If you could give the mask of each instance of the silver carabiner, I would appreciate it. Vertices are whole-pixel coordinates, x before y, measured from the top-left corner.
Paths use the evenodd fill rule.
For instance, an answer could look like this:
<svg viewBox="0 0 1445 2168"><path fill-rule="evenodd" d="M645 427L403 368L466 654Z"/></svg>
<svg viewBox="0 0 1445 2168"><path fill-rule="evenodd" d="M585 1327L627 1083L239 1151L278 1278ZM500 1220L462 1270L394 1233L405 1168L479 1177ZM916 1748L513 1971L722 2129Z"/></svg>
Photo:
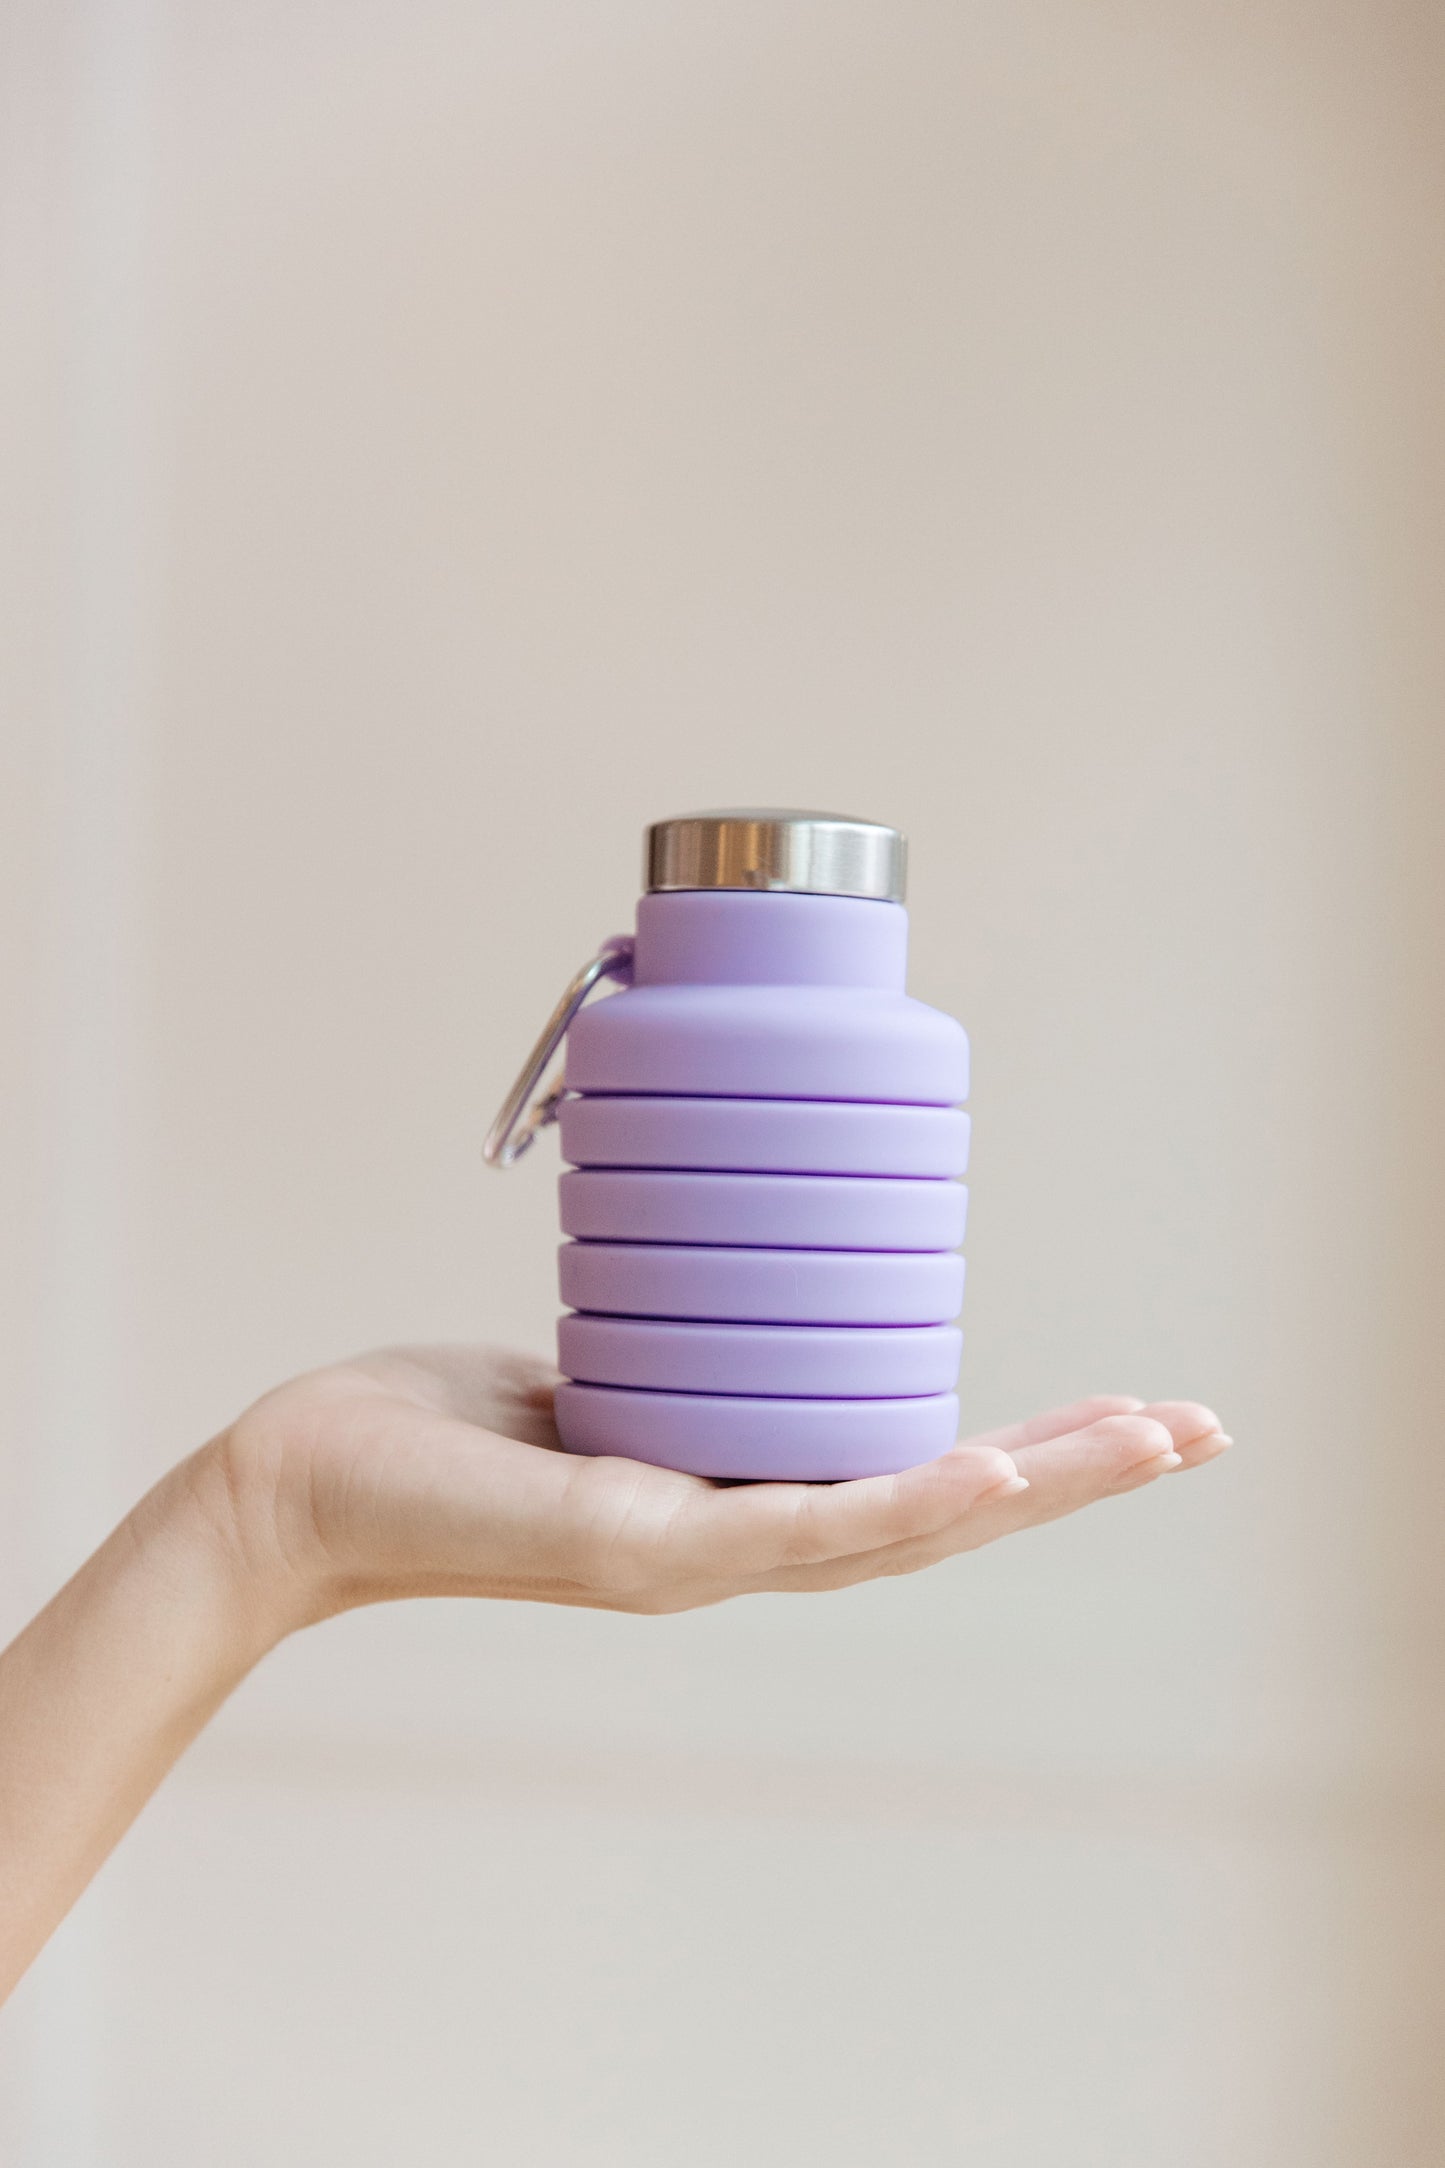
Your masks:
<svg viewBox="0 0 1445 2168"><path fill-rule="evenodd" d="M553 1078L534 1102L532 1096L586 998L604 978L630 979L633 959L633 939L627 935L609 939L569 983L505 1099L483 1145L483 1157L487 1164L504 1170L529 1149L541 1130L556 1120L564 1092L560 1077Z"/></svg>

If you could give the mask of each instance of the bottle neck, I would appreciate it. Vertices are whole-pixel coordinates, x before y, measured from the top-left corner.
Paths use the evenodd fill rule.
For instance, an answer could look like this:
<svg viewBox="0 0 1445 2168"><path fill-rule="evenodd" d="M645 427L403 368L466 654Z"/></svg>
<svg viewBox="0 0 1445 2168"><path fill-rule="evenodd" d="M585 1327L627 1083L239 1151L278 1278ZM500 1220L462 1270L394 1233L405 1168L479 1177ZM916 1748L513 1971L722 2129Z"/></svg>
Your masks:
<svg viewBox="0 0 1445 2168"><path fill-rule="evenodd" d="M691 890L649 893L639 900L633 984L781 984L839 986L902 991L905 983L908 921L904 906L891 902L796 893L729 890Z"/></svg>

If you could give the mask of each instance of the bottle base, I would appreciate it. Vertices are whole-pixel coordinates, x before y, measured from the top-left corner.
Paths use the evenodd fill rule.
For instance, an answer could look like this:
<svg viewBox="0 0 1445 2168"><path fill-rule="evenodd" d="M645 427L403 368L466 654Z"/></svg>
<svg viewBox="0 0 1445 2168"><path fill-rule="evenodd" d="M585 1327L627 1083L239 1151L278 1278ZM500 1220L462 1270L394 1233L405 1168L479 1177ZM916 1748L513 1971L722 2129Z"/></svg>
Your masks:
<svg viewBox="0 0 1445 2168"><path fill-rule="evenodd" d="M563 1382L556 1392L556 1417L561 1440L569 1451L584 1455L622 1457L712 1478L754 1480L837 1481L895 1472L936 1459L956 1441L960 1403L953 1392L898 1399L813 1399L682 1393Z"/></svg>

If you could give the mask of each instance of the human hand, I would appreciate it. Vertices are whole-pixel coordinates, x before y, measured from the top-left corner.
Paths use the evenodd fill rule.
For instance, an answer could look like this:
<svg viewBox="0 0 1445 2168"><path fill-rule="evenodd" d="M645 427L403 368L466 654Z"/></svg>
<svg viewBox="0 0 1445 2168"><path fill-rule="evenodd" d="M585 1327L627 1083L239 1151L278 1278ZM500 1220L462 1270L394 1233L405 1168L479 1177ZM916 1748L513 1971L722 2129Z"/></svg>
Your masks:
<svg viewBox="0 0 1445 2168"><path fill-rule="evenodd" d="M508 1597L649 1613L675 1612L758 1590L821 1590L912 1570L1215 1457L1227 1444L1211 1411L1193 1403L1097 1397L969 1441L907 1473L831 1485L723 1485L625 1460L576 1458L560 1450L551 1416L552 1377L540 1364L482 1348L390 1350L305 1376L270 1393L157 1485L0 1658L0 2000L184 1748L265 1651L298 1627L356 1605L427 1594Z"/></svg>
<svg viewBox="0 0 1445 2168"><path fill-rule="evenodd" d="M685 1610L753 1591L822 1590L911 1571L1214 1458L1229 1445L1212 1411L1198 1404L1097 1396L961 1443L935 1462L898 1474L829 1485L766 1483L728 1486L627 1460L575 1457L560 1449L551 1414L552 1374L538 1362L492 1349L454 1346L387 1350L304 1376L265 1396L186 1467L212 1518L237 1544L257 1588L271 1592L283 1630L360 1604L432 1594L528 1599L646 1613Z"/></svg>

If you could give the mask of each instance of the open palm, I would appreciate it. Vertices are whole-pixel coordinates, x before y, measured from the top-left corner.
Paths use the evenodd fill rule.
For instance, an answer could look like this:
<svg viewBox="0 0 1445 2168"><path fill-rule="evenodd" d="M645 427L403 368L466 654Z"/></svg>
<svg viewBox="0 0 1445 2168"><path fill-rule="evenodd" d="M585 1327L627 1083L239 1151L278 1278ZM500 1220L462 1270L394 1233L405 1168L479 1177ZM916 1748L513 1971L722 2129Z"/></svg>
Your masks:
<svg viewBox="0 0 1445 2168"><path fill-rule="evenodd" d="M628 1460L577 1458L560 1449L550 1410L554 1374L530 1359L485 1347L393 1348L302 1377L265 1396L219 1442L229 1505L251 1557L292 1579L305 1614L316 1616L370 1602L428 1594L510 1597L660 1614L756 1591L816 1591L914 1570L1216 1457L1228 1444L1212 1411L1198 1404L1101 1395L965 1441L932 1463L897 1474L828 1485L781 1483L726 1485Z"/></svg>

